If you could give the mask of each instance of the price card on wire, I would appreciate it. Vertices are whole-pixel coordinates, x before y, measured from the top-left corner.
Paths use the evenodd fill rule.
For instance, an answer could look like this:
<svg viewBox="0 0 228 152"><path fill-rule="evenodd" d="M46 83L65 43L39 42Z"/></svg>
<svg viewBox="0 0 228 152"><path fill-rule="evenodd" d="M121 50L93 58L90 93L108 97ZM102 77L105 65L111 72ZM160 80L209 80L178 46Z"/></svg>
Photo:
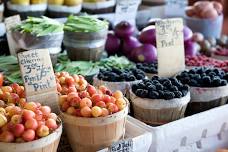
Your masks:
<svg viewBox="0 0 228 152"><path fill-rule="evenodd" d="M44 103L45 101L47 106L48 105L48 101L57 101L57 90L55 77L48 49L39 49L37 50L32 50L18 53L18 59L22 76L23 81L25 87L26 97L28 101L34 101Z"/></svg>
<svg viewBox="0 0 228 152"><path fill-rule="evenodd" d="M133 152L133 140L131 139L127 139L123 140L119 140L121 141L115 143L111 145L110 150L110 152Z"/></svg>
<svg viewBox="0 0 228 152"><path fill-rule="evenodd" d="M116 4L115 19L115 24L117 24L122 21L127 21L133 25L135 25L135 22L138 8L141 2L141 0L117 0Z"/></svg>
<svg viewBox="0 0 228 152"><path fill-rule="evenodd" d="M7 18L5 18L5 22L6 32L7 39L9 46L10 53L11 55L15 55L16 57L16 52L20 49L17 45L13 38L12 37L11 32L11 28L21 23L21 19L19 15L15 15Z"/></svg>
<svg viewBox="0 0 228 152"><path fill-rule="evenodd" d="M172 18L174 19L169 19L161 20L156 22L156 40L158 56L158 75L162 77L169 77L173 76L182 71L185 69L185 56L184 47L183 26L183 20L179 18Z"/></svg>

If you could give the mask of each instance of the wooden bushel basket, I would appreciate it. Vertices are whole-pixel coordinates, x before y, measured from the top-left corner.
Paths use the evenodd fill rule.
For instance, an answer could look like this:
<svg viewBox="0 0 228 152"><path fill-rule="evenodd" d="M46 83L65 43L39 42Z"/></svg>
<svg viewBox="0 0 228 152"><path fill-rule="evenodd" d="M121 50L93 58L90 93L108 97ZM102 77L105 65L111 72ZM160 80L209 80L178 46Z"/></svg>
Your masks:
<svg viewBox="0 0 228 152"><path fill-rule="evenodd" d="M98 32L73 32L65 31L64 34L64 38L63 42L65 47L67 51L68 57L72 60L83 60L90 61L90 60L94 61L98 61L101 59L104 48L107 35L107 29L105 29Z"/></svg>
<svg viewBox="0 0 228 152"><path fill-rule="evenodd" d="M64 127L70 144L74 152L95 152L109 146L114 142L115 142L124 137L125 131L126 118L128 113L128 106L126 106L126 108L121 111L111 115L105 117L93 118L76 117L63 113L61 113L61 117L64 123Z"/></svg>
<svg viewBox="0 0 228 152"><path fill-rule="evenodd" d="M157 99L153 99L143 98L137 97L131 90L130 92L130 97L133 107L133 109L134 117L150 125L160 125L174 121L184 117L184 115L187 105L190 101L190 91L185 97L172 99L171 100Z"/></svg>
<svg viewBox="0 0 228 152"><path fill-rule="evenodd" d="M46 137L44 137L40 139L30 142L20 143L6 143L0 142L0 152L57 152L57 150L60 139L62 132L62 123L55 131Z"/></svg>
<svg viewBox="0 0 228 152"><path fill-rule="evenodd" d="M225 86L209 88L191 87L190 91L191 93L191 101L188 106L186 111L186 115L190 115L205 111L216 107L221 106L227 103L228 97L228 85Z"/></svg>

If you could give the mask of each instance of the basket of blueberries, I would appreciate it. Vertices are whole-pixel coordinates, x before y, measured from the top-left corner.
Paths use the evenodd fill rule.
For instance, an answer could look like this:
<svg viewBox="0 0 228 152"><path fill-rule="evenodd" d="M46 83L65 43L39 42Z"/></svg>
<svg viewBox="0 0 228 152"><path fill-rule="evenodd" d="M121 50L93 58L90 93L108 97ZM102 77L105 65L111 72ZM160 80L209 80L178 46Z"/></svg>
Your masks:
<svg viewBox="0 0 228 152"><path fill-rule="evenodd" d="M193 68L187 71L184 71L178 75L177 74L177 79L184 84L190 85L191 101L187 109L186 113L189 115L205 111L210 109L216 107L223 105L227 103L228 95L228 73L224 72L224 71L217 68L199 67L195 68Z"/></svg>

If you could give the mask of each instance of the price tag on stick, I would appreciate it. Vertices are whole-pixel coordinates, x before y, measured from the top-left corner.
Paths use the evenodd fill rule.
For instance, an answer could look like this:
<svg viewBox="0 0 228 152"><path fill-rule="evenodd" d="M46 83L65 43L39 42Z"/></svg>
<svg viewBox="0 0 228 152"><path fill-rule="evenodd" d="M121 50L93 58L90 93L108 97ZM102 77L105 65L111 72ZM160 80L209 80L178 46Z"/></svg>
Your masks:
<svg viewBox="0 0 228 152"><path fill-rule="evenodd" d="M17 47L17 45L13 38L12 37L11 32L11 28L21 23L21 20L19 15L14 15L16 16L12 16L7 18L5 18L5 21L6 33L8 44L9 44L10 54L16 56L17 51L20 49L18 45Z"/></svg>
<svg viewBox="0 0 228 152"><path fill-rule="evenodd" d="M47 105L51 107L53 111L57 112L58 111L58 107L57 102L58 104L57 88L56 81L48 49L41 49L37 50L32 50L18 53L18 58L22 75L22 78L24 83L26 95L27 100L30 102L30 101L39 102L45 105Z"/></svg>
<svg viewBox="0 0 228 152"><path fill-rule="evenodd" d="M117 24L122 21L127 21L133 25L135 25L135 23L137 12L139 5L141 2L141 0L117 0L115 15L115 24Z"/></svg>
<svg viewBox="0 0 228 152"><path fill-rule="evenodd" d="M162 77L171 77L184 70L185 68L185 56L184 47L183 26L183 20L178 18L175 18L171 19L167 19L159 21L156 22L156 40L158 56L158 75Z"/></svg>

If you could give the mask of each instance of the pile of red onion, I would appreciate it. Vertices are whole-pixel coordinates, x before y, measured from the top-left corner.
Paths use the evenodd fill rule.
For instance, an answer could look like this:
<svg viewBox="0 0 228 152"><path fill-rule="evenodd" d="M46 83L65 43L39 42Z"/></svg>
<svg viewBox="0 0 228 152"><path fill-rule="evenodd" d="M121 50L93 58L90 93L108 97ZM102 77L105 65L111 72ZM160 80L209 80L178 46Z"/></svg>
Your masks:
<svg viewBox="0 0 228 152"><path fill-rule="evenodd" d="M135 29L129 22L123 21L116 25L114 29L114 31L109 33L107 39L105 48L109 56L110 55L119 54L119 53L124 55L129 59L135 62L140 62L151 63L157 60L156 38L155 27L154 25L150 25L145 28L139 33L138 38L134 37ZM197 44L193 39L193 35L192 30L185 26L183 30L184 35L185 53L186 55L191 56L195 56L198 52L197 48Z"/></svg>

